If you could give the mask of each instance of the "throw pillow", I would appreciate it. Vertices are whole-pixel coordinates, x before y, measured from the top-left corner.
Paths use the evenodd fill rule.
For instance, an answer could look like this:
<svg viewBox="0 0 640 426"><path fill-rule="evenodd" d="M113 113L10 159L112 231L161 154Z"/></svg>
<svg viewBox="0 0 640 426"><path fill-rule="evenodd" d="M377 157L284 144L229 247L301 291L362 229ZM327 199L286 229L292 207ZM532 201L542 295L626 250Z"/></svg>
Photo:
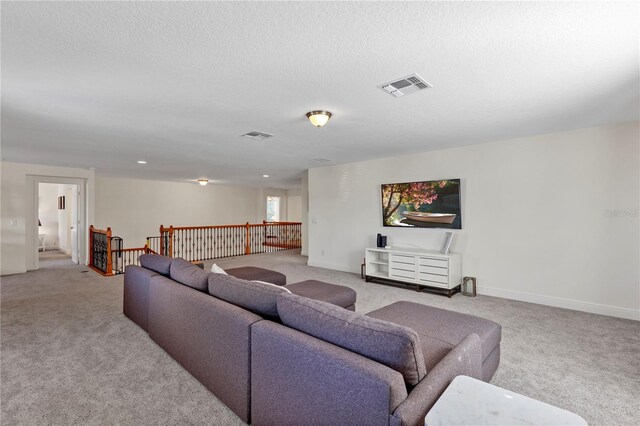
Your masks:
<svg viewBox="0 0 640 426"><path fill-rule="evenodd" d="M250 280L253 282L260 283L265 285L277 287L284 290L285 292L290 293L292 292L287 288L285 286L281 286L271 283L263 281L257 280Z"/></svg>
<svg viewBox="0 0 640 426"><path fill-rule="evenodd" d="M224 274L227 275L227 273L224 269L220 267L216 264L214 263L211 268L211 272L214 273Z"/></svg>
<svg viewBox="0 0 640 426"><path fill-rule="evenodd" d="M412 329L389 322L368 317L362 314L347 310L332 304L303 297L293 294L281 294L277 301L277 310L283 324L320 339L356 353L385 365L401 373L407 386L416 386L426 375L426 367L423 354L417 333Z"/></svg>

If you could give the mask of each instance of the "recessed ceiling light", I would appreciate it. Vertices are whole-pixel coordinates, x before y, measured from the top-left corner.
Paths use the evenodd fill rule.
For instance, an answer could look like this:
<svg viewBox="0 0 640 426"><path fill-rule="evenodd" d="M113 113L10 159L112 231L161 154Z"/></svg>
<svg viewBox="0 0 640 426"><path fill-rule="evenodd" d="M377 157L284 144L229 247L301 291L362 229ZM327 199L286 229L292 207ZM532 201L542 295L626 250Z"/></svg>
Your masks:
<svg viewBox="0 0 640 426"><path fill-rule="evenodd" d="M143 160L138 160L137 163L140 164L145 164L148 162Z"/></svg>
<svg viewBox="0 0 640 426"><path fill-rule="evenodd" d="M207 185L209 181L206 179L198 179L197 181L201 186L205 186Z"/></svg>
<svg viewBox="0 0 640 426"><path fill-rule="evenodd" d="M262 175L264 178L268 178L270 176L268 174L264 174Z"/></svg>

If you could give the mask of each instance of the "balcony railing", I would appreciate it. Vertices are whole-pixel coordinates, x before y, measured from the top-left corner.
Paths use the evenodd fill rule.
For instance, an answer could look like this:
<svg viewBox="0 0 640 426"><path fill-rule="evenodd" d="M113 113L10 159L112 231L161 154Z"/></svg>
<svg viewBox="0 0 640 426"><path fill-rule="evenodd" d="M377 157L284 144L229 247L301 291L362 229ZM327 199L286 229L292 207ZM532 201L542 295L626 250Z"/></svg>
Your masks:
<svg viewBox="0 0 640 426"><path fill-rule="evenodd" d="M270 252L301 247L301 222L267 222L259 224L230 225L214 226L184 227L160 227L160 252L171 257L180 257L190 261L199 261L227 257Z"/></svg>
<svg viewBox="0 0 640 426"><path fill-rule="evenodd" d="M187 227L160 226L160 236L147 237L145 247L124 248L122 239L113 235L110 227L105 230L90 227L89 234L90 241L89 266L101 274L110 276L124 273L127 265L139 265L139 256L146 253L154 253L172 257L180 257L190 261L200 261L226 257L272 252L289 249L301 248L301 238L302 234L300 222L264 222L260 224Z"/></svg>

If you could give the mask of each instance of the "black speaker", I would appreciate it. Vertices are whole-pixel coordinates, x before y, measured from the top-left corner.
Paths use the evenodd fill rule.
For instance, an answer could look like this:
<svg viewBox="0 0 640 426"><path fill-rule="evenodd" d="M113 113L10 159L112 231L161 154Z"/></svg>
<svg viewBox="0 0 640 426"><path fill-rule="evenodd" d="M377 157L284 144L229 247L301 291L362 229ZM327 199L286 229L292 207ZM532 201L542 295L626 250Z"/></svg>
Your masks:
<svg viewBox="0 0 640 426"><path fill-rule="evenodd" d="M379 233L377 235L377 247L384 247L384 245L382 243L383 236Z"/></svg>

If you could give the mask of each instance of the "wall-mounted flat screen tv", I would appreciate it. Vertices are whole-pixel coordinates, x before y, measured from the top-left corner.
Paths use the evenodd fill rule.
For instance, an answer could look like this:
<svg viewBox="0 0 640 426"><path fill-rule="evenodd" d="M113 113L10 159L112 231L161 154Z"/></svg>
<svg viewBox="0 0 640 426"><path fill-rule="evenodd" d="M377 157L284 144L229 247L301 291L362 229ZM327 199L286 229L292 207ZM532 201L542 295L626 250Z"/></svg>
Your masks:
<svg viewBox="0 0 640 426"><path fill-rule="evenodd" d="M460 198L460 179L452 179L450 180L441 180L403 183L381 184L383 225L390 227L448 228L453 229L462 229Z"/></svg>

